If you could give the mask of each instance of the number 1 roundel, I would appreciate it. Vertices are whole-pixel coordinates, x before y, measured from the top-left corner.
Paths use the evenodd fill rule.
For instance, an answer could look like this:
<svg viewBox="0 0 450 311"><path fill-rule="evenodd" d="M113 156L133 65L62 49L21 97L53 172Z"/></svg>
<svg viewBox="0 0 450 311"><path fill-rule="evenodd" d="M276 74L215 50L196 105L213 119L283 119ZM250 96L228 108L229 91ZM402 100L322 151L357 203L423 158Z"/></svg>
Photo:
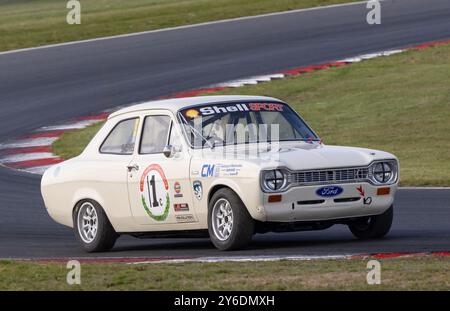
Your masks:
<svg viewBox="0 0 450 311"><path fill-rule="evenodd" d="M140 191L142 204L145 210L150 217L157 221L164 221L168 216L170 208L170 204L169 185L162 168L157 164L152 164L145 169L140 179Z"/></svg>

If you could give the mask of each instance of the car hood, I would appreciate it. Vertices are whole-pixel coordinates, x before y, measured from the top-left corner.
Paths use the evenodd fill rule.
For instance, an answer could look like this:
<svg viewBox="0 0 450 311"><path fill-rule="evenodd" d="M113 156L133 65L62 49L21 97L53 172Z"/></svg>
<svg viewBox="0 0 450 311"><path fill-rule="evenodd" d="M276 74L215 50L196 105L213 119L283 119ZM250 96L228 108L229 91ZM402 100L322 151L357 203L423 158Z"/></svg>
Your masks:
<svg viewBox="0 0 450 311"><path fill-rule="evenodd" d="M313 146L301 146L284 148L280 148L278 161L280 166L285 166L290 169L295 170L318 169L324 168L343 167L365 166L378 159L395 159L395 156L386 152L376 150L361 148L350 147L328 146L321 144L313 144Z"/></svg>
<svg viewBox="0 0 450 311"><path fill-rule="evenodd" d="M267 150L267 148L259 148L258 156L254 156L246 157L245 161L257 164L263 169L269 169L277 167L285 167L292 170L303 170L346 167L368 166L371 162L378 160L391 159L396 159L395 156L387 152L371 149L352 147L330 146L315 142L309 143L303 142L292 144L281 143L275 147L273 146ZM255 146L247 146L244 148L236 148L233 153L240 155L249 151L255 150ZM230 154L226 157L230 160ZM250 152L250 154L255 154L255 152Z"/></svg>

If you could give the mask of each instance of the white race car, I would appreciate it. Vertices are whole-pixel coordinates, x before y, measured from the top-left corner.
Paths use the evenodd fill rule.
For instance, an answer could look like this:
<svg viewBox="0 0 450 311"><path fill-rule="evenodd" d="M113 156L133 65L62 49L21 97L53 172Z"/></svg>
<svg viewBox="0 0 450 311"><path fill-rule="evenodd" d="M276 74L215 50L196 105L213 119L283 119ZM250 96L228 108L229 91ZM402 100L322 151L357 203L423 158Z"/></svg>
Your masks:
<svg viewBox="0 0 450 311"><path fill-rule="evenodd" d="M346 224L357 238L379 238L387 234L392 224L394 196L396 192L399 175L398 161L394 155L382 151L348 147L326 146L302 119L284 102L274 98L255 96L207 96L153 101L125 108L111 114L105 124L79 156L49 168L42 177L41 190L48 213L57 222L74 228L79 241L87 252L110 250L121 233L141 237L208 234L215 246L222 250L238 249L247 245L256 233L326 229L335 224Z"/></svg>

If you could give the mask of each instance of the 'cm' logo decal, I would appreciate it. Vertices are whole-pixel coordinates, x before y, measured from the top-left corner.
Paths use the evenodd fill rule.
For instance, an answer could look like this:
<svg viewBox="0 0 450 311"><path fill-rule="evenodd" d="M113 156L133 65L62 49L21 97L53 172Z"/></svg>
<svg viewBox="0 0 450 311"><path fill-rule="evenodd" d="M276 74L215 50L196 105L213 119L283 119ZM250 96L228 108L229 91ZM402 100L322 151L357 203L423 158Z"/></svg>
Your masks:
<svg viewBox="0 0 450 311"><path fill-rule="evenodd" d="M141 177L140 182L141 201L145 210L150 217L157 221L164 221L168 217L170 206L169 184L161 167L157 164L152 164L146 168Z"/></svg>
<svg viewBox="0 0 450 311"><path fill-rule="evenodd" d="M210 177L214 175L215 167L215 165L204 164L202 167L201 172L201 176L204 177Z"/></svg>

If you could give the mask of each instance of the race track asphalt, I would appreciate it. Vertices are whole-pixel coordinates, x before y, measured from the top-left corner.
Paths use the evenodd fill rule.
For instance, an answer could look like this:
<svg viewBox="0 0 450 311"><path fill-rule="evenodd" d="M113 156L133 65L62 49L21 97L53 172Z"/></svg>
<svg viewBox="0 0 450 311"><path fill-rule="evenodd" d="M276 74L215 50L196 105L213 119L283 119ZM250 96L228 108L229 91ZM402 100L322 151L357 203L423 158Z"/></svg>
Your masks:
<svg viewBox="0 0 450 311"><path fill-rule="evenodd" d="M0 54L0 142L27 133L36 128L63 120L113 107L246 76L276 72L294 67L334 60L361 54L450 38L450 0L397 0L382 2L382 25L372 26L366 24L366 10L363 4L261 17L165 31L4 54ZM397 196L395 221L391 234L384 240L365 242L355 240L344 226L336 227L325 231L258 235L249 249L226 255L271 254L343 254L385 252L450 251L450 190L411 190L401 189ZM46 213L39 191L39 177L0 168L0 258L25 257L63 257L86 256L77 246L71 231L53 222ZM113 252L88 256L214 256L219 254L206 239L162 239L144 240L122 237Z"/></svg>

